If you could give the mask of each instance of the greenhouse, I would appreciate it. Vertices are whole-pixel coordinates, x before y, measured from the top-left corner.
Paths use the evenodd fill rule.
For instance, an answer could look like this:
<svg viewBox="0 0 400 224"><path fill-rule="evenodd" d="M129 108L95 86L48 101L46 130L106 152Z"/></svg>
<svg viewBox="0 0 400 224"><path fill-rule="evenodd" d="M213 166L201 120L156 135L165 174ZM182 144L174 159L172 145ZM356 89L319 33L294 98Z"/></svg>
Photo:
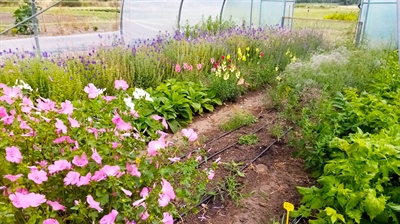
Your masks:
<svg viewBox="0 0 400 224"><path fill-rule="evenodd" d="M0 1L0 223L30 224L137 224L202 224L207 223L234 224L367 223L400 224L400 72L399 65L400 1L390 0L8 0Z"/></svg>

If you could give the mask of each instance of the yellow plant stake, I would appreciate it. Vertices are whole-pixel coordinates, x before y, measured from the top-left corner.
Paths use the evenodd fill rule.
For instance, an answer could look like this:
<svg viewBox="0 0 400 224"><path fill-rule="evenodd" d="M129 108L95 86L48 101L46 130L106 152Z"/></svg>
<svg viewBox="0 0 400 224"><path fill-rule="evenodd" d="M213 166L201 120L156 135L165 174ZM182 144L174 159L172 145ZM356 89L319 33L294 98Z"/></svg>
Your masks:
<svg viewBox="0 0 400 224"><path fill-rule="evenodd" d="M288 202L284 202L283 207L287 210L286 223L287 224L288 224L289 220L289 213L290 211L294 211L294 205Z"/></svg>

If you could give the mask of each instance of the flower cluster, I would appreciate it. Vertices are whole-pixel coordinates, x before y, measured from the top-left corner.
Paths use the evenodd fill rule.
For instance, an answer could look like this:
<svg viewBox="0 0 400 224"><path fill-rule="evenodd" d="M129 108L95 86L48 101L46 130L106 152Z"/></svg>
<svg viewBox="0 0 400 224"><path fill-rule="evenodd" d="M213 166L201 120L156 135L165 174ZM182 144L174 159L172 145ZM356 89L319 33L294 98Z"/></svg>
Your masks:
<svg viewBox="0 0 400 224"><path fill-rule="evenodd" d="M98 223L112 223L117 222L136 223L132 220L141 220L151 222L173 223L173 216L179 213L173 202L178 197L175 193L177 189L181 192L179 181L175 181L173 175L188 179L182 169L192 170L188 173L197 173L195 183L191 185L186 184L195 195L200 195L204 192L193 191L198 188L198 183L205 183L213 170L201 171L187 164L200 161L197 157L189 158L185 161L179 161L178 150L168 150L172 143L165 141L166 134L160 130L168 127L164 118L156 115L141 116L142 111L135 111L135 103L152 101L151 96L143 90L137 88L131 89L124 80L117 80L114 87L121 92L115 96L102 96L103 90L89 83L84 89L89 99L78 101L57 103L48 99L38 98L35 102L23 93L20 87L9 87L0 83L0 130L0 145L5 148L0 152L0 161L3 165L0 174L4 179L0 188L3 193L0 197L0 209L7 210L9 204L15 207L10 213L17 212L22 215L11 215L16 223L39 220L43 223L81 222L88 219ZM139 119L145 119L148 124L153 124L155 135L146 130L147 135L139 126ZM182 133L186 141L195 141L198 135L191 129L184 129ZM126 95L133 96L129 105L126 101Z"/></svg>
<svg viewBox="0 0 400 224"><path fill-rule="evenodd" d="M175 67L175 72L178 73L185 71L189 71L189 72L193 70L193 65L187 63L183 63L182 66L180 64L176 64ZM198 63L196 66L197 71L201 70L203 68L203 64L202 63Z"/></svg>
<svg viewBox="0 0 400 224"><path fill-rule="evenodd" d="M230 77L234 77L238 80L241 76L241 73L237 67L232 61L230 54L226 56L222 55L220 60L215 61L214 57L213 59L212 57L210 61L213 66L214 67L210 70L215 74L216 77L223 77L224 80L228 80Z"/></svg>
<svg viewBox="0 0 400 224"><path fill-rule="evenodd" d="M238 62L239 61L244 61L242 62L251 61L257 60L265 56L263 52L260 52L259 48L251 49L253 48L247 47L246 46L244 53L242 53L242 49L240 48L237 49ZM258 61L257 65L259 63Z"/></svg>

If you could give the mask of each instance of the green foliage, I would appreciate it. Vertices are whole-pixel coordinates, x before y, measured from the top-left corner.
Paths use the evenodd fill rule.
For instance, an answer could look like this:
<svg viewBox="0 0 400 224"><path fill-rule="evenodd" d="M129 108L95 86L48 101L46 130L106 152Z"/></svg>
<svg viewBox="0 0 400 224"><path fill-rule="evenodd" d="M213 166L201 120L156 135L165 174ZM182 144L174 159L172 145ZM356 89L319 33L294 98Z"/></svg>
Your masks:
<svg viewBox="0 0 400 224"><path fill-rule="evenodd" d="M214 104L221 105L221 101L217 98L216 98L214 93L200 83L196 83L185 81L179 82L174 79L166 81L153 90L151 87L148 91L154 100L151 104L151 108L147 108L146 114L158 114L163 116L166 120L173 133L177 132L180 128L185 126L191 122L194 114L201 114L205 111L203 110L214 111Z"/></svg>
<svg viewBox="0 0 400 224"><path fill-rule="evenodd" d="M232 115L229 119L229 120L224 123L220 125L220 128L225 131L229 131L247 125L257 122L258 120L255 116L248 112L243 110L235 110Z"/></svg>
<svg viewBox="0 0 400 224"><path fill-rule="evenodd" d="M23 4L19 6L19 8L15 11L13 16L15 19L15 24L17 24L21 22L29 17L33 15L32 12L32 2L29 0L24 0ZM34 33L33 25L32 20L28 20L22 24L17 27L16 26L17 30L16 34L30 35ZM42 8L36 5L36 11L40 10Z"/></svg>
<svg viewBox="0 0 400 224"><path fill-rule="evenodd" d="M239 137L239 144L246 145L252 145L260 141L259 140L259 139L256 134L250 134L246 135L243 135Z"/></svg>
<svg viewBox="0 0 400 224"><path fill-rule="evenodd" d="M347 12L349 13L341 12L334 12L336 13L329 14L325 16L324 15L324 19L329 20L334 20L351 21L358 21L358 12Z"/></svg>
<svg viewBox="0 0 400 224"><path fill-rule="evenodd" d="M223 20L218 17L220 16L216 16L214 21L211 15L206 19L205 20L204 15L201 20L197 25L191 26L187 20L185 24L182 29L182 32L185 33L186 38L195 38L202 34L206 33L210 35L215 35L221 31L224 30L230 29L235 27L235 23L233 22L231 17L229 20Z"/></svg>
<svg viewBox="0 0 400 224"><path fill-rule="evenodd" d="M400 96L400 89L398 84L400 79L398 68L396 53L394 52L388 56L388 60L377 74L371 75L365 90L361 91L351 88L339 93L329 101L322 104L323 110L318 118L309 111L302 115L309 115L308 119L303 119L302 127L305 129L303 137L308 140L308 147L314 147L308 153L306 160L317 172L319 176L318 181L320 187L298 188L303 197L302 202L303 206L298 209L298 214L312 219L311 223L333 223L337 222L350 223L398 223L400 198L398 194L400 187L399 176L400 172L398 168L400 164L398 157L399 149L400 127L398 123L400 112L398 100Z"/></svg>

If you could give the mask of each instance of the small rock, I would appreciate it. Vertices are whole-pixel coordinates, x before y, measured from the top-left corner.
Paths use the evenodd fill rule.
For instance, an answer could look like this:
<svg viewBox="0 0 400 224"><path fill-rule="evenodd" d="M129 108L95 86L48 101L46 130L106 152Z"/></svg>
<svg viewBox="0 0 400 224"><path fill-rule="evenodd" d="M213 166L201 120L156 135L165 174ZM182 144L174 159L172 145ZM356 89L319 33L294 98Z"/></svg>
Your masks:
<svg viewBox="0 0 400 224"><path fill-rule="evenodd" d="M265 174L267 173L268 167L263 164L257 164L255 167L255 171L260 174Z"/></svg>

